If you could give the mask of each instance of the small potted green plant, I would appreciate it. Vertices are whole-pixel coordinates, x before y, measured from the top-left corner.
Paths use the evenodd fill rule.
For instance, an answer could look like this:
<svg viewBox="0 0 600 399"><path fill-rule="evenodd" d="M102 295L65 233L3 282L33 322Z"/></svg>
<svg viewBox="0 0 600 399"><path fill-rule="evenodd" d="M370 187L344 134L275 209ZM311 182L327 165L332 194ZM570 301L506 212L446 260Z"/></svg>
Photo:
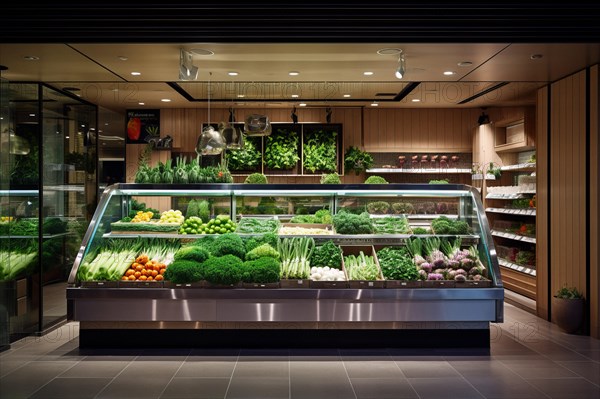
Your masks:
<svg viewBox="0 0 600 399"><path fill-rule="evenodd" d="M552 321L556 323L561 330L570 334L576 333L581 327L583 323L584 307L584 303L585 299L583 295L577 288L564 286L556 292L552 299L552 306L551 313Z"/></svg>
<svg viewBox="0 0 600 399"><path fill-rule="evenodd" d="M357 147L351 146L346 151L344 155L344 166L346 174L347 173L353 170L357 176L362 172L363 172L372 167L374 163L374 159L372 155L368 152L364 151Z"/></svg>

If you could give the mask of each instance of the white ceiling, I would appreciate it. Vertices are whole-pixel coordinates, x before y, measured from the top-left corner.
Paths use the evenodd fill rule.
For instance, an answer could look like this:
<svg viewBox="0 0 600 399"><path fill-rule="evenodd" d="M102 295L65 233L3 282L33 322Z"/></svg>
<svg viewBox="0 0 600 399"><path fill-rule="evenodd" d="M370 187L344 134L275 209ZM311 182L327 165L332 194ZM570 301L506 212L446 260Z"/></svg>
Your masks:
<svg viewBox="0 0 600 399"><path fill-rule="evenodd" d="M156 108L193 108L207 105L209 80L211 105L217 106L293 106L305 101L309 106L368 106L375 100L383 107L478 107L533 104L536 88L600 62L600 44L515 44L505 43L483 44L232 44L205 43L153 44L72 44L0 44L0 64L9 68L1 72L1 77L11 81L36 81L48 83L58 88L72 87L80 89L74 92L86 100L117 112L139 107ZM198 49L211 50L215 55L194 55L193 62L199 69L198 80L191 82L178 81L180 49L191 51ZM405 55L407 72L402 80L395 79L394 73L398 63L398 55L379 55L376 51L383 48L401 48ZM501 88L464 104L458 103L501 82L510 82ZM412 82L421 83L401 101L391 100ZM197 101L189 101L171 86L174 82ZM289 71L300 71L299 76L288 76ZM470 66L457 66L464 61L472 62ZM455 75L445 76L443 71L454 71ZM228 76L231 71L239 72L238 76ZM362 74L366 71L374 72L370 77ZM542 58L532 59L532 54L539 54ZM141 76L132 76L130 72L140 72ZM38 60L26 60L30 56L38 57ZM168 103L160 101L165 98L170 99Z"/></svg>

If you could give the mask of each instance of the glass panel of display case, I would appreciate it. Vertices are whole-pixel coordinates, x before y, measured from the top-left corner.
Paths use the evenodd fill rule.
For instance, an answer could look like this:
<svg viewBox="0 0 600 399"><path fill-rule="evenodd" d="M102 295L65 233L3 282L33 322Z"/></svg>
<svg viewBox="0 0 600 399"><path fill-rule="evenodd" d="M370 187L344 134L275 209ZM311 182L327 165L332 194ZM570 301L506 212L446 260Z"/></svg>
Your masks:
<svg viewBox="0 0 600 399"><path fill-rule="evenodd" d="M43 85L42 90L42 119L43 155L44 162L42 183L43 193L43 231L40 285L42 289L42 312L41 329L46 328L64 319L66 315L66 305L65 290L68 273L78 251L87 223L89 211L94 208L96 191L96 106L83 104L78 100Z"/></svg>

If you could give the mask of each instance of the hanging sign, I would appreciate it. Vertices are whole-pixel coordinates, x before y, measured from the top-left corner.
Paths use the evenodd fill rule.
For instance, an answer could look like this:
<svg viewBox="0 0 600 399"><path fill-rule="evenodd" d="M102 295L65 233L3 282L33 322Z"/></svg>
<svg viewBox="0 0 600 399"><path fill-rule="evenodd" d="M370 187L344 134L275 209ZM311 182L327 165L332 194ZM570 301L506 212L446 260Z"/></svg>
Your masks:
<svg viewBox="0 0 600 399"><path fill-rule="evenodd" d="M157 110L127 110L127 121L126 128L127 134L126 139L126 143L131 144L136 144L157 142L160 137L160 133L159 129L160 123L160 110L156 109Z"/></svg>

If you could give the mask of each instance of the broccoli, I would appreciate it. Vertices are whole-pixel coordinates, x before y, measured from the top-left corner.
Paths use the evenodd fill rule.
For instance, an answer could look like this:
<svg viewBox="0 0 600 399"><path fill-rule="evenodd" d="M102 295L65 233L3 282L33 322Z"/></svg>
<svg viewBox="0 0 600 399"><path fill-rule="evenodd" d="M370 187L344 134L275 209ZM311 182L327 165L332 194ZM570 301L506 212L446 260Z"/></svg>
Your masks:
<svg viewBox="0 0 600 399"><path fill-rule="evenodd" d="M176 260L191 260L196 262L201 263L208 259L210 255L208 251L204 248L199 246L190 245L190 246L183 247L176 251L173 258Z"/></svg>
<svg viewBox="0 0 600 399"><path fill-rule="evenodd" d="M314 216L318 224L319 223L326 224L330 224L332 223L332 219L331 212L327 209L322 209L317 211L316 211Z"/></svg>
<svg viewBox="0 0 600 399"><path fill-rule="evenodd" d="M202 271L205 280L214 285L230 285L235 284L241 281L242 273L242 267L243 263L241 259L233 255L230 254L222 256L210 258L202 264Z"/></svg>
<svg viewBox="0 0 600 399"><path fill-rule="evenodd" d="M242 266L242 281L248 283L272 283L280 281L281 265L278 260L268 257L264 257L257 259L244 262Z"/></svg>
<svg viewBox="0 0 600 399"><path fill-rule="evenodd" d="M320 180L321 185L322 184L341 184L341 180L339 174L334 172L335 173L327 174L323 174Z"/></svg>
<svg viewBox="0 0 600 399"><path fill-rule="evenodd" d="M463 221L454 221L450 219L445 216L441 216L431 222L431 226L435 234L446 235L453 235L470 234L471 230L467 222Z"/></svg>
<svg viewBox="0 0 600 399"><path fill-rule="evenodd" d="M266 243L260 245L248 252L245 256L246 260L253 260L258 259L264 257L269 257L278 260L280 256L279 252L270 245Z"/></svg>
<svg viewBox="0 0 600 399"><path fill-rule="evenodd" d="M315 247L310 257L310 265L313 266L323 266L321 267L329 266L330 268L341 269L342 259L342 251L340 247L330 240L322 245Z"/></svg>
<svg viewBox="0 0 600 399"><path fill-rule="evenodd" d="M388 184L388 180L387 182L383 177L374 175L373 176L369 176L365 181L364 183L367 184Z"/></svg>
<svg viewBox="0 0 600 399"><path fill-rule="evenodd" d="M342 211L333 217L333 222L336 232L340 234L371 234L374 232L374 228L372 224L368 213L364 212L358 215L345 212L346 211Z"/></svg>
<svg viewBox="0 0 600 399"><path fill-rule="evenodd" d="M216 240L214 235L207 235L194 241L191 245L194 246L200 247L204 249L210 254L212 253L212 249L213 245Z"/></svg>
<svg viewBox="0 0 600 399"><path fill-rule="evenodd" d="M275 249L277 247L278 237L275 233L265 233L260 236L256 237L247 238L245 242L245 247L248 252L252 251L255 248L263 244L268 244Z"/></svg>
<svg viewBox="0 0 600 399"><path fill-rule="evenodd" d="M226 233L220 235L214 242L212 246L210 251L211 255L218 257L231 254L243 260L246 254L246 250L243 242L240 236L234 233Z"/></svg>
<svg viewBox="0 0 600 399"><path fill-rule="evenodd" d="M367 204L367 209L369 213L374 214L387 214L390 207L389 203L385 201L375 201Z"/></svg>
<svg viewBox="0 0 600 399"><path fill-rule="evenodd" d="M202 280L203 276L203 269L202 264L191 260L181 259L183 260L175 260L172 264L168 266L164 274L165 280L178 284L182 284L196 282Z"/></svg>
<svg viewBox="0 0 600 399"><path fill-rule="evenodd" d="M244 183L249 184L267 184L268 182L267 178L264 174L260 173L252 173L245 179Z"/></svg>

